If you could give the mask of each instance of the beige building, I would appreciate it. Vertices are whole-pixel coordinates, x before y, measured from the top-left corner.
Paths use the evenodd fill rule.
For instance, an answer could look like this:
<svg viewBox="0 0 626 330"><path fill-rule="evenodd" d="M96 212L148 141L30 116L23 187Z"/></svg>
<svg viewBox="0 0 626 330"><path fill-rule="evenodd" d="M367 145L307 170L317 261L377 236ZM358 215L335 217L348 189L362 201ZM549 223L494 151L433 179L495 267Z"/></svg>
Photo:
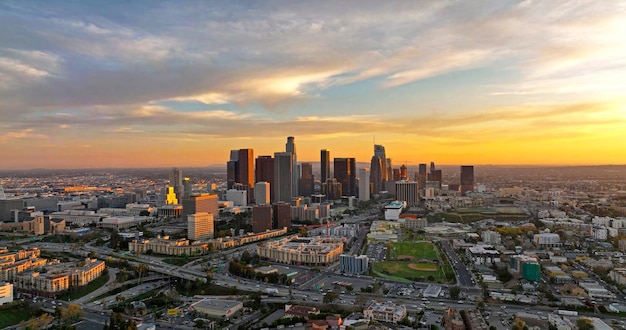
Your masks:
<svg viewBox="0 0 626 330"><path fill-rule="evenodd" d="M418 219L410 218L406 218L405 221L405 227L409 229L416 230L423 230L427 225L427 219L425 218L416 218Z"/></svg>
<svg viewBox="0 0 626 330"><path fill-rule="evenodd" d="M35 292L40 295L47 296L52 296L65 291L72 287L78 287L86 285L102 275L105 269L105 262L97 259L87 259L79 266L70 266L66 263L45 267L48 269L46 273L32 271L32 270L18 273L13 280L15 287L26 291Z"/></svg>
<svg viewBox="0 0 626 330"><path fill-rule="evenodd" d="M2 305L6 303L9 303L13 301L13 284L5 282L0 282L0 305Z"/></svg>
<svg viewBox="0 0 626 330"><path fill-rule="evenodd" d="M202 212L198 213L190 214L187 216L188 232L188 239L193 240L208 239L212 239L214 236L214 219L213 214L206 212Z"/></svg>
<svg viewBox="0 0 626 330"><path fill-rule="evenodd" d="M365 318L386 322L398 323L400 321L407 315L406 307L403 305L397 305L393 303L389 302L383 302L373 301L364 309L363 313Z"/></svg>
<svg viewBox="0 0 626 330"><path fill-rule="evenodd" d="M200 313L213 318L220 318L229 317L243 308L243 303L239 301L232 300L212 299L204 299L192 304L189 308Z"/></svg>
<svg viewBox="0 0 626 330"><path fill-rule="evenodd" d="M170 240L168 236L163 237L159 236L155 239L147 240L135 240L129 243L129 252L140 254L144 254L150 251L155 254L172 255L187 255L189 256L206 254L208 251L208 243L202 243L190 244L190 241L186 239Z"/></svg>
<svg viewBox="0 0 626 330"><path fill-rule="evenodd" d="M316 266L319 265L328 265L338 261L339 257L343 251L344 243L344 238L304 237L292 236L278 240L267 242L259 243L257 247L257 253L261 258L287 264Z"/></svg>
<svg viewBox="0 0 626 330"><path fill-rule="evenodd" d="M33 220L27 221L22 222L22 228L25 232L34 234L35 235L42 235L45 233L44 226L44 217L42 216L36 216Z"/></svg>

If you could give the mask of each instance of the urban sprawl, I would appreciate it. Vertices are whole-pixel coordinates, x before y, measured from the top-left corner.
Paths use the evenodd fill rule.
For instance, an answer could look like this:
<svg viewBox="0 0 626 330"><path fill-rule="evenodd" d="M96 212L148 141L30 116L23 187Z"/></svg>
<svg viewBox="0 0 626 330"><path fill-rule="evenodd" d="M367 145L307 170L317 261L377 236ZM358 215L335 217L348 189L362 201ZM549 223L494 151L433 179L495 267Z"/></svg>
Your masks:
<svg viewBox="0 0 626 330"><path fill-rule="evenodd" d="M319 161L305 163L297 159L295 137L288 137L284 150L255 158L253 149L232 150L225 166L207 168L7 171L0 173L0 327L19 329L67 328L86 329L283 329L559 329L626 329L626 166L438 166L434 163L391 162L382 145L375 145L371 160L359 162L349 157L331 157L331 150L321 149Z"/></svg>

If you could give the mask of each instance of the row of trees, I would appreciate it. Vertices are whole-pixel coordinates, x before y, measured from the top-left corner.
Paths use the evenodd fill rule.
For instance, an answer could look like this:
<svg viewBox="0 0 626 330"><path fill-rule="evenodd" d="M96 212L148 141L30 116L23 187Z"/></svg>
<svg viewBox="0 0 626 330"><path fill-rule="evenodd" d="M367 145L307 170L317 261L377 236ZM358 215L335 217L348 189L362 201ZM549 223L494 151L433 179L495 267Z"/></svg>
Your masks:
<svg viewBox="0 0 626 330"><path fill-rule="evenodd" d="M252 266L246 266L239 262L239 260L233 259L229 263L228 271L233 275L256 280L263 281L267 283L281 284L286 285L290 284L287 275L283 274L276 273L264 274L256 272Z"/></svg>

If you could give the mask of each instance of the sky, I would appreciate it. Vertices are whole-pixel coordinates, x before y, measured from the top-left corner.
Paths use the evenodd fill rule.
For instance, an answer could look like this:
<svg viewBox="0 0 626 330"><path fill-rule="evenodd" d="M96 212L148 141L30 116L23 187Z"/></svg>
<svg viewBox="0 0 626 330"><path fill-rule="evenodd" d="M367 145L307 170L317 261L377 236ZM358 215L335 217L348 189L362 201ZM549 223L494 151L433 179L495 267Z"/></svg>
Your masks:
<svg viewBox="0 0 626 330"><path fill-rule="evenodd" d="M253 148L255 157L285 150L286 136L295 136L299 161L319 161L319 149L330 149L331 157L355 157L360 163L371 160L374 143L384 145L393 163L484 164L626 164L626 2L622 1L271 1L38 1L4 0L0 6L0 169L203 166L226 163L231 149Z"/></svg>

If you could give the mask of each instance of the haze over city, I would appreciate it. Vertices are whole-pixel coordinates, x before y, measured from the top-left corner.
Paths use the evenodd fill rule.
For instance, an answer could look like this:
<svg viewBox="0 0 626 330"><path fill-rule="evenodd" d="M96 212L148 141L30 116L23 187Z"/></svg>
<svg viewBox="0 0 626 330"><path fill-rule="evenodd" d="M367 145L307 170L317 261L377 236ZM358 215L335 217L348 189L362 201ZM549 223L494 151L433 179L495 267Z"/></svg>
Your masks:
<svg viewBox="0 0 626 330"><path fill-rule="evenodd" d="M481 164L625 164L626 86L622 79L626 75L625 4L611 1L561 1L403 2L375 1L341 2L178 2L87 3L60 1L3 1L0 7L0 148L4 152L0 169L204 166L226 163L231 149L253 148L257 156L284 150L285 136L296 136L299 161L319 161L319 149L330 149L333 157L354 157L359 162L370 162L373 143L383 144L396 163Z"/></svg>

